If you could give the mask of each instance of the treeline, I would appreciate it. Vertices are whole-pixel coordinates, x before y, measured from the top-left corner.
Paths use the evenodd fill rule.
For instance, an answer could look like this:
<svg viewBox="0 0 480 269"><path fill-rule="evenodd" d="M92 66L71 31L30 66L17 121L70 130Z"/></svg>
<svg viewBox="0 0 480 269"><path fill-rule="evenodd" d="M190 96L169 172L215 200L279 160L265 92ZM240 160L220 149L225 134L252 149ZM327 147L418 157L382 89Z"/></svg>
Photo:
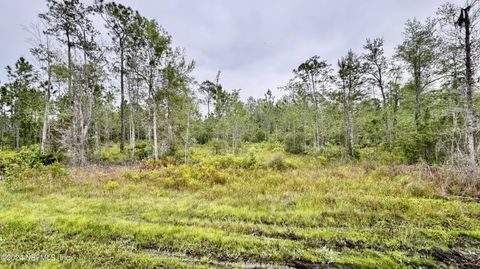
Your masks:
<svg viewBox="0 0 480 269"><path fill-rule="evenodd" d="M183 50L172 46L172 38L156 21L147 19L129 7L111 2L97 1L89 6L78 0L66 1L47 0L47 11L39 15L39 23L31 28L34 66L23 57L12 67L7 67L8 82L1 87L0 144L3 149L18 149L25 145L39 144L42 154L66 154L72 163L81 164L97 160L103 149L114 143L129 160L174 156L187 162L191 146L197 143L210 145L216 154L239 153L244 142L264 142L282 146L291 153L319 155L334 159L354 159L362 156L383 162L414 163L418 162L437 163L476 164L478 148L478 125L475 110L479 101L476 89L478 58L478 7L468 2L462 7L449 3L442 5L432 18L422 21L413 19L406 22L401 43L397 45L393 55L385 55L383 38L367 39L361 52L347 51L334 66L318 56L311 57L294 69L290 81L280 89L283 95L275 97L269 89L263 98L240 100L239 91L222 88L220 71L212 80L197 83L191 75L195 64L187 60ZM93 22L96 16L104 21L104 29L97 29ZM206 107L206 115L202 115L200 106ZM109 37L101 36L101 32L107 32Z"/></svg>

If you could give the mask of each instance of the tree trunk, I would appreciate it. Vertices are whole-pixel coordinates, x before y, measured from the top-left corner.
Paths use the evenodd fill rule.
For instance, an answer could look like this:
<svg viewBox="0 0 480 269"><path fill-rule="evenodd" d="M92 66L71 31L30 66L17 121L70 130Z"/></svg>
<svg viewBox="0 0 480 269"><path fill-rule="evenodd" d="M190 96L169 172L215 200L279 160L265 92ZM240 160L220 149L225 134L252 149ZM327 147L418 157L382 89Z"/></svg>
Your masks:
<svg viewBox="0 0 480 269"><path fill-rule="evenodd" d="M184 143L184 162L187 163L188 161L189 144L189 140L190 122L190 112L188 112L187 115L186 135Z"/></svg>
<svg viewBox="0 0 480 269"><path fill-rule="evenodd" d="M354 142L354 128L353 119L353 115L351 107L349 107L348 114L347 123L348 121L348 130L349 148L349 152L350 156L353 156Z"/></svg>
<svg viewBox="0 0 480 269"><path fill-rule="evenodd" d="M466 79L467 83L466 92L466 138L468 154L468 163L472 166L476 164L476 158L474 140L474 132L473 128L474 120L474 115L473 102L472 91L474 82L473 79L473 73L471 55L470 27L469 8L465 8L467 9L463 9L464 13L465 39L465 55Z"/></svg>
<svg viewBox="0 0 480 269"><path fill-rule="evenodd" d="M131 161L134 161L135 159L135 129L133 111L133 106L131 107L130 118L130 157Z"/></svg>
<svg viewBox="0 0 480 269"><path fill-rule="evenodd" d="M399 86L395 85L393 89L395 89L395 91L393 94L392 100L393 102L392 107L393 105L392 112L392 139L396 139L397 135L397 122L398 102L399 97L398 99L397 87Z"/></svg>
<svg viewBox="0 0 480 269"><path fill-rule="evenodd" d="M153 108L153 133L154 151L154 160L158 160L158 146L157 127L157 108L156 103L154 103Z"/></svg>
<svg viewBox="0 0 480 269"><path fill-rule="evenodd" d="M124 88L124 50L123 45L121 40L120 43L120 87L121 91L120 116L121 125L120 136L120 148L121 152L123 152L125 147L125 116L124 109L125 105Z"/></svg>
<svg viewBox="0 0 480 269"><path fill-rule="evenodd" d="M343 106L344 126L344 145L346 153L345 156L346 158L348 154L350 154L349 134L349 122L348 103L348 99L346 86L344 81L343 86Z"/></svg>
<svg viewBox="0 0 480 269"><path fill-rule="evenodd" d="M45 154L46 150L47 137L48 123L49 109L51 82L51 71L50 62L48 62L48 68L47 66L48 72L48 76L47 83L48 83L45 94L45 102L44 115L42 131L42 135L40 149L41 154Z"/></svg>
<svg viewBox="0 0 480 269"><path fill-rule="evenodd" d="M415 131L418 132L420 128L420 123L421 103L421 89L420 70L419 72L415 66L414 77L415 97L415 112L414 116L415 126Z"/></svg>
<svg viewBox="0 0 480 269"><path fill-rule="evenodd" d="M99 133L98 120L95 123L95 154L98 156L100 153L100 137Z"/></svg>
<svg viewBox="0 0 480 269"><path fill-rule="evenodd" d="M72 58L71 51L72 45L70 41L70 33L68 32L66 33L67 39L67 52L68 70L68 93L71 94L72 94Z"/></svg>
<svg viewBox="0 0 480 269"><path fill-rule="evenodd" d="M15 150L20 150L20 129L18 121L15 125Z"/></svg>

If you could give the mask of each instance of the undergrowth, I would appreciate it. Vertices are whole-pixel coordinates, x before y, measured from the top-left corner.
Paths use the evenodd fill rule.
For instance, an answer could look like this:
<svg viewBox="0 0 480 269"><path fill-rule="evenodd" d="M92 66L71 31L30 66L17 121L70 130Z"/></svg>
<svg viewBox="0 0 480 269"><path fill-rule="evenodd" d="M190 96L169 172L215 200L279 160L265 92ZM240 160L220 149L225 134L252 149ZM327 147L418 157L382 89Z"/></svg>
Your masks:
<svg viewBox="0 0 480 269"><path fill-rule="evenodd" d="M216 156L201 150L192 155L188 164L172 160L145 163L139 167L107 167L65 168L57 163L49 165L20 165L13 170L8 170L11 175L0 184L0 267L46 268L297 268L333 267L364 268L426 268L451 267L476 268L480 252L480 207L477 187L469 182L457 167L440 167L385 165L369 162L343 163L330 161L320 156L292 155L279 150L252 147L241 156Z"/></svg>

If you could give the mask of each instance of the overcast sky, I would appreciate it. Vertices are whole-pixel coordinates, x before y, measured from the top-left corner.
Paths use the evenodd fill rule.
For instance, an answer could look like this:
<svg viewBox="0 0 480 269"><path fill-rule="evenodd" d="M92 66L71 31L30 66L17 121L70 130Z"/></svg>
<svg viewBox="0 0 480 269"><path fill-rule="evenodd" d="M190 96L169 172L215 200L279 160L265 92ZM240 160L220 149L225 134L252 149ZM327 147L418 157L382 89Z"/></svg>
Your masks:
<svg viewBox="0 0 480 269"><path fill-rule="evenodd" d="M222 70L221 81L225 89L242 89L241 94L243 98L250 96L261 97L268 88L276 92L277 87L284 85L292 75L292 70L309 57L318 55L333 64L351 48L359 53L367 37L384 37L387 53L391 53L396 45L401 41L403 27L406 20L415 17L422 20L433 15L443 0L275 0L159 0L120 0L148 18L154 18L172 35L176 46L185 47L188 58L196 60L197 66L194 75L199 82L207 79L214 80L218 70ZM19 56L30 57L28 40L29 36L24 27L39 20L37 14L46 10L45 0L0 0L0 81L5 81L4 67L15 63Z"/></svg>

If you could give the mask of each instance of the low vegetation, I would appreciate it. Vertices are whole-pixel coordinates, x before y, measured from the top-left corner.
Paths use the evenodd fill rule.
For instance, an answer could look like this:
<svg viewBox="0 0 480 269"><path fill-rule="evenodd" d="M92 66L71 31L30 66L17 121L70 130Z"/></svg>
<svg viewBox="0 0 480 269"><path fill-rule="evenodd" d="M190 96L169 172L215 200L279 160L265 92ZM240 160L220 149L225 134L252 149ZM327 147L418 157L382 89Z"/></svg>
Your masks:
<svg viewBox="0 0 480 269"><path fill-rule="evenodd" d="M479 267L480 243L480 193L478 186L468 185L450 169L415 166L375 165L367 162L343 163L322 157L291 155L279 150L267 150L263 145L252 145L238 156L213 156L207 147L196 148L189 164L166 160L128 167L96 166L81 168L65 168L58 164L44 165L32 163L21 168L14 178L6 177L0 185L0 265L8 267L37 268L233 268L436 268L440 267L469 268Z"/></svg>

